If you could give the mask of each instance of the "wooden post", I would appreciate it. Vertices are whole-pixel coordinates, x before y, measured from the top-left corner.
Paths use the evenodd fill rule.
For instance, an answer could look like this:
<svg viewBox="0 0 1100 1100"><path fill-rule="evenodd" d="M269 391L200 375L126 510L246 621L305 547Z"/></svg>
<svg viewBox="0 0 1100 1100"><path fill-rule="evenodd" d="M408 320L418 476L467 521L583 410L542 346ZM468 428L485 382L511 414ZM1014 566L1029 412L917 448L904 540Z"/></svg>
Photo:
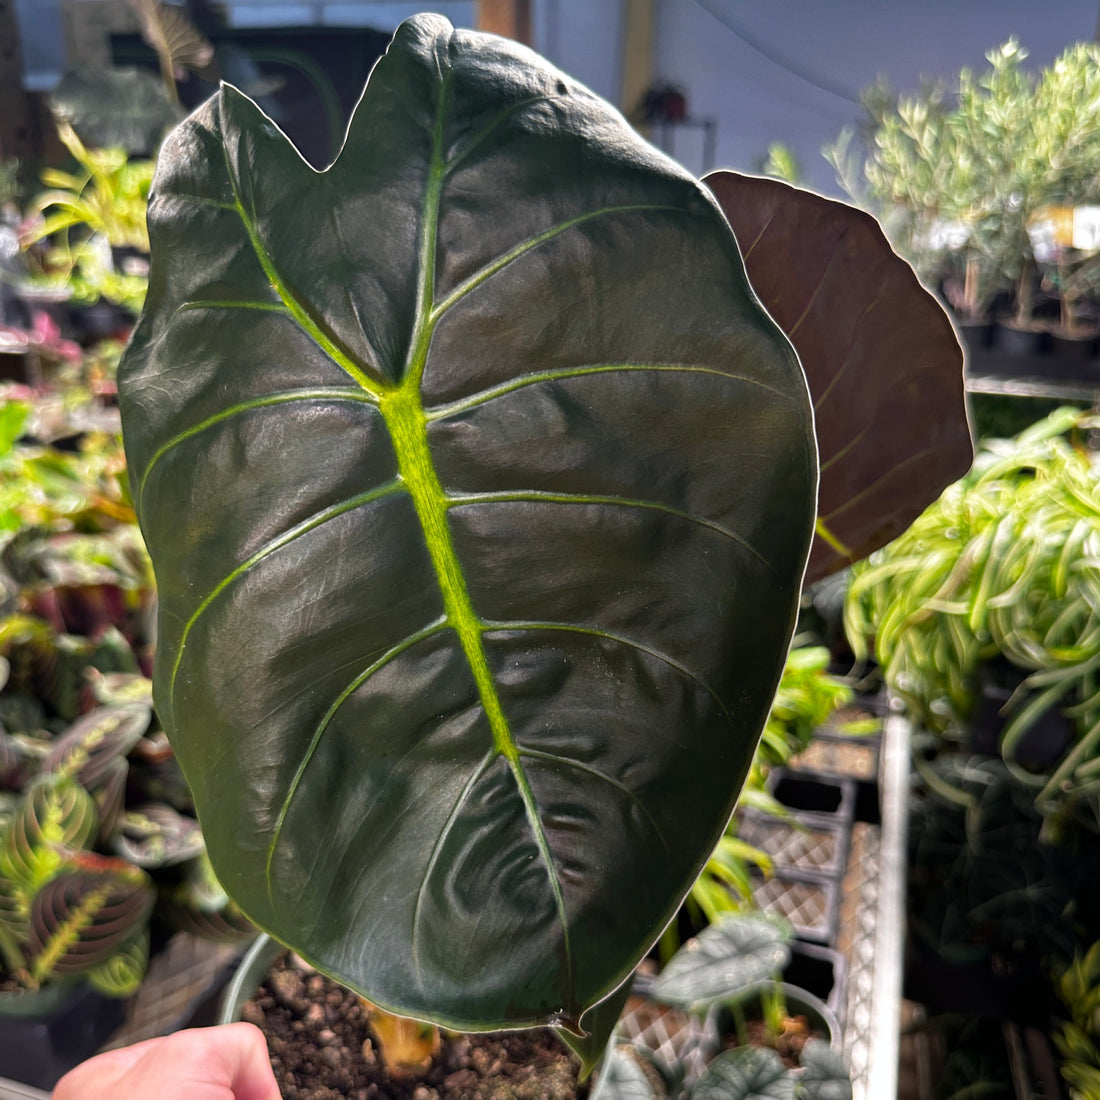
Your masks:
<svg viewBox="0 0 1100 1100"><path fill-rule="evenodd" d="M624 26L621 105L624 114L630 119L653 82L655 39L655 0L624 0Z"/></svg>
<svg viewBox="0 0 1100 1100"><path fill-rule="evenodd" d="M531 5L530 0L478 0L478 29L491 33L511 38L526 45L532 45Z"/></svg>

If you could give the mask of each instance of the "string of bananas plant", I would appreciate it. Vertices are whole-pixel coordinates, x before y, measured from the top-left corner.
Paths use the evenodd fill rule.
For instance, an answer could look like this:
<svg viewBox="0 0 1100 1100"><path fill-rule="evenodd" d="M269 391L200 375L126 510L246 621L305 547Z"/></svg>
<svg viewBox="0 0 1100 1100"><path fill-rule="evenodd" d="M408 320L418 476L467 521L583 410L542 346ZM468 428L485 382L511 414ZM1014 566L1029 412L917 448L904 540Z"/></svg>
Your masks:
<svg viewBox="0 0 1100 1100"><path fill-rule="evenodd" d="M1066 434L1083 432L1092 422L1077 409L1062 408L1010 441L989 441L980 453L970 474L947 489L904 534L856 570L845 609L845 627L856 656L865 657L870 640L890 687L929 730L943 735L955 733L974 713L978 666L1000 654L1027 675L1003 709L1008 718L999 747L1006 764L1019 779L1035 789L1037 805L1046 811L1084 800L1100 820L1100 490L1096 460ZM1054 766L1041 774L1020 762L1017 752L1025 735L1051 707L1073 720L1074 741Z"/></svg>

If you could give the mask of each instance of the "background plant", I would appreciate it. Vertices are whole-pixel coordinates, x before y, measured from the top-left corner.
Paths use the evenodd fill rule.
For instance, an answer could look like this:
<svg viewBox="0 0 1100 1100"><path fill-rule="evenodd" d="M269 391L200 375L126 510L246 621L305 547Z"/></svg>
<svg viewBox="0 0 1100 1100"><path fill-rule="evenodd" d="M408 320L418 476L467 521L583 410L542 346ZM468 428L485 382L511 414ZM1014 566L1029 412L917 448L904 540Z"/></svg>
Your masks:
<svg viewBox="0 0 1100 1100"><path fill-rule="evenodd" d="M776 979L788 962L790 930L783 922L757 913L727 914L688 943L672 958L654 983L653 999L706 1019L713 1035L720 1009L729 1010L736 1021L740 1043L713 1056L697 1080L686 1079L682 1069L655 1063L641 1050L613 1040L593 1094L593 1100L750 1100L767 1097L777 1100L844 1100L852 1095L848 1072L841 1057L830 1048L828 1039L813 1038L801 1048L796 1068L789 1068L777 1051L787 1030L795 1023L787 1016L784 1002L785 988ZM745 1006L759 997L764 1013L765 1032L754 1046L746 1042Z"/></svg>
<svg viewBox="0 0 1100 1100"><path fill-rule="evenodd" d="M772 873L771 857L738 836L740 811L750 809L786 818L790 814L767 790L767 777L772 768L784 766L806 748L816 729L824 725L835 712L854 698L850 684L828 672L830 652L822 646L795 646L788 655L776 695L739 799L738 809L684 903L693 919L715 923L723 914L751 907L754 884ZM662 957L669 958L679 945L679 929L674 921L663 934L660 945Z"/></svg>
<svg viewBox="0 0 1100 1100"><path fill-rule="evenodd" d="M149 877L132 863L92 852L94 844L110 844L119 829L127 770L124 758L150 723L150 708L135 706L95 709L52 742L26 734L15 738L1 732L7 765L5 779L23 792L9 806L0 830L0 949L10 980L29 990L51 982L84 977L102 991L118 996L133 992L143 976L148 955L147 921L156 897Z"/></svg>
<svg viewBox="0 0 1100 1100"><path fill-rule="evenodd" d="M979 666L999 655L1023 673L1022 682L1005 709L1009 716L999 747L1007 766L1020 781L1033 788L1040 806L1080 803L1100 815L1097 747L1100 742L1100 496L1095 458L1064 435L1090 423L1079 411L1064 408L1010 441L987 441L970 475L946 490L908 532L856 570L846 607L846 624L853 651L864 654L871 639L887 683L929 730L956 734L974 711ZM1018 756L1023 737L1043 713L1056 707L1072 720L1075 740L1063 757L1044 771Z"/></svg>
<svg viewBox="0 0 1100 1100"><path fill-rule="evenodd" d="M1100 82L1097 47L1089 42L1072 46L1038 77L1023 66L1028 52L1014 38L986 54L990 67L979 73L963 68L953 88L929 83L917 93L893 98L879 85L865 95L867 143L861 180L851 130L824 151L851 195L877 212L895 243L932 286L947 276L946 290L963 316L980 316L1002 285L1014 287L1015 323L1023 327L1031 322L1038 265L1029 231L1044 206L1061 203L1072 205L1094 201L1100 158Z"/></svg>
<svg viewBox="0 0 1100 1100"><path fill-rule="evenodd" d="M1069 1017L1054 1030L1053 1039L1063 1058L1061 1073L1069 1086L1073 1100L1084 1100L1100 1094L1100 941L1096 941L1083 953L1078 953L1057 979L1056 988Z"/></svg>
<svg viewBox="0 0 1100 1100"><path fill-rule="evenodd" d="M49 168L41 174L48 189L31 200L22 240L25 249L47 239L54 241L44 260L50 281L70 285L80 297L93 301L102 296L134 309L140 309L146 285L145 276L116 271L110 252L111 247L149 252L145 216L154 161L131 159L123 148L87 149L67 124L59 123L57 132L79 166L76 173Z"/></svg>
<svg viewBox="0 0 1100 1100"><path fill-rule="evenodd" d="M222 892L210 870L191 799L163 733L152 718L151 684L141 673L152 661L154 592L153 574L128 501L123 454L118 436L92 435L74 452L20 439L31 408L25 402L0 405L0 640L4 678L0 694L0 834L10 850L0 873L8 920L6 966L27 987L77 972L57 941L30 940L32 913L66 927L74 937L72 949L95 983L121 993L131 991L144 970L145 921L155 899L161 924L216 939L235 939L251 930ZM94 927L79 931L79 915L119 901L135 910L132 932L109 962L81 944L95 937ZM61 917L45 903L66 897L77 909ZM71 886L49 885L64 872Z"/></svg>

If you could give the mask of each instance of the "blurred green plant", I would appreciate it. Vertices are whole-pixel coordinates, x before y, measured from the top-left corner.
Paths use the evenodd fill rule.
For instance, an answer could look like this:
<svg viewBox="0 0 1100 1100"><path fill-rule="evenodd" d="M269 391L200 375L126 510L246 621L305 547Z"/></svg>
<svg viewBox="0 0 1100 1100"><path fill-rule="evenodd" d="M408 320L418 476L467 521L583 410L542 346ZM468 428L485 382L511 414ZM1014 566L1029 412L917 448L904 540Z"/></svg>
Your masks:
<svg viewBox="0 0 1100 1100"><path fill-rule="evenodd" d="M109 843L118 826L126 780L125 756L141 736L152 717L149 707L133 706L92 710L53 742L2 734L9 767L4 778L20 790L0 830L0 949L9 979L30 990L51 982L84 977L103 992L121 997L134 991L144 974L148 953L147 921L156 898L149 876L129 862L92 852L95 842Z"/></svg>
<svg viewBox="0 0 1100 1100"><path fill-rule="evenodd" d="M768 147L767 154L760 164L761 174L792 184L798 184L803 176L803 172L796 156L790 147L781 142L773 142Z"/></svg>
<svg viewBox="0 0 1100 1100"><path fill-rule="evenodd" d="M64 451L52 446L19 440L31 417L32 406L26 401L0 401L0 534L16 532L23 528L44 528L53 533L106 533L121 525L134 525L121 440L115 433L90 433L81 440L77 451Z"/></svg>
<svg viewBox="0 0 1100 1100"><path fill-rule="evenodd" d="M151 684L141 673L151 662L155 592L151 567L130 506L120 439L116 435L92 434L73 452L20 440L31 409L26 402L0 404L0 656L4 674L0 700L0 960L17 985L26 988L82 975L107 993L131 993L144 972L149 911L169 927L228 942L253 931L220 889L210 869L189 794L162 731L152 723ZM121 939L106 935L99 926L109 918L129 930Z"/></svg>
<svg viewBox="0 0 1100 1100"><path fill-rule="evenodd" d="M1096 941L1084 954L1076 954L1071 964L1056 978L1056 989L1069 1017L1060 1023L1053 1032L1053 1040L1063 1059L1061 1073L1070 1089L1072 1100L1087 1100L1100 1094L1100 941Z"/></svg>
<svg viewBox="0 0 1100 1100"><path fill-rule="evenodd" d="M924 726L942 736L957 737L976 709L979 668L999 656L1021 672L1022 680L1002 710L1009 719L1000 737L1000 753L1013 776L1032 789L1037 803L1046 813L1085 804L1100 824L1100 481L1094 456L1072 443L1067 433L1084 431L1092 422L1077 409L1061 409L1009 441L988 440L968 476L947 489L905 534L856 568L845 611L847 633L854 652L863 657L872 643L888 685ZM1018 756L1025 735L1045 713L1057 709L1072 722L1073 743L1054 763L1044 767Z"/></svg>
<svg viewBox="0 0 1100 1100"><path fill-rule="evenodd" d="M816 729L854 698L850 685L828 673L829 651L821 646L793 648L788 655L775 699L738 803L739 810L749 808L778 817L789 817L788 812L766 788L768 772L784 765L805 749ZM769 855L738 836L739 820L735 814L684 903L693 919L714 923L725 914L751 908L754 885L774 869ZM660 941L661 956L668 959L679 946L678 929L671 924Z"/></svg>
<svg viewBox="0 0 1100 1100"><path fill-rule="evenodd" d="M49 238L55 243L46 251L44 281L56 285L69 284L79 300L92 301L102 297L136 310L141 308L147 277L115 270L110 248L133 249L146 254L149 247L145 216L154 165L153 161L130 159L123 148L87 149L69 125L59 122L58 133L79 167L76 173L49 168L41 176L48 189L32 199L21 241L24 249Z"/></svg>
<svg viewBox="0 0 1100 1100"><path fill-rule="evenodd" d="M812 1038L802 1046L795 1069L786 1064L780 1054L787 1030L804 1026L788 1018L786 998L796 991L777 980L790 958L790 929L785 923L759 913L726 914L685 945L655 979L652 999L703 1019L726 1007L732 1012L738 1044L713 1056L697 1079L689 1078L685 1066L653 1061L631 1043L612 1040L592 1100L657 1100L658 1096L678 1100L752 1100L770 1097L794 1100L850 1100L852 1091L849 1074L842 1058L830 1048L828 1038ZM763 1030L749 1039L745 1005L754 1000L760 1003ZM640 1067L651 1064L659 1073L660 1087Z"/></svg>

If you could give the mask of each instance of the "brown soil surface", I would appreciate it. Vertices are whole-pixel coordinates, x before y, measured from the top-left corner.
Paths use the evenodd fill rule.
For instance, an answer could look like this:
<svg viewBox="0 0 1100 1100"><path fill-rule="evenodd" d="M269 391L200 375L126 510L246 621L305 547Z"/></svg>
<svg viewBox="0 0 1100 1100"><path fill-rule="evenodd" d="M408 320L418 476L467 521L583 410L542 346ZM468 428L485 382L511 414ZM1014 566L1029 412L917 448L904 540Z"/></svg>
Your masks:
<svg viewBox="0 0 1100 1100"><path fill-rule="evenodd" d="M27 991L27 987L23 984L13 975L7 972L0 971L0 992L7 993L21 993Z"/></svg>
<svg viewBox="0 0 1100 1100"><path fill-rule="evenodd" d="M243 1018L261 1027L267 1037L272 1062L284 1100L580 1100L588 1095L588 1088L577 1083L578 1061L548 1029L507 1033L444 1036L441 1050L422 1071L388 1071L362 999L321 975L303 972L284 958L273 967L264 985L242 1011Z"/></svg>
<svg viewBox="0 0 1100 1100"><path fill-rule="evenodd" d="M823 1039L823 1036L810 1030L805 1016L785 1017L780 1034L771 1034L762 1019L748 1021L746 1038L751 1046L770 1047L776 1051L787 1068L795 1068L799 1066L803 1048L811 1038ZM723 1049L731 1049L737 1045L736 1036L726 1035L722 1037Z"/></svg>

